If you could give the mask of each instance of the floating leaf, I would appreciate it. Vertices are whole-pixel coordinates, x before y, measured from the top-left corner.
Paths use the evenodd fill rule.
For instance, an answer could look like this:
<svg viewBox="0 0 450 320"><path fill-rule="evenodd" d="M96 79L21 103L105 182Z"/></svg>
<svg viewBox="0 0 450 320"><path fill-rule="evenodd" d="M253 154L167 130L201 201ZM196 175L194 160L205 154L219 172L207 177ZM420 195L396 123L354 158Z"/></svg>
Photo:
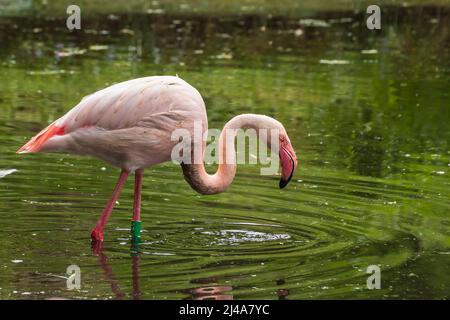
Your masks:
<svg viewBox="0 0 450 320"><path fill-rule="evenodd" d="M320 62L322 64L337 64L341 65L345 64L349 64L350 62L346 60L331 60L321 59Z"/></svg>
<svg viewBox="0 0 450 320"><path fill-rule="evenodd" d="M107 50L109 48L108 45L91 45L90 47L89 45L89 50L94 51L98 51Z"/></svg>
<svg viewBox="0 0 450 320"><path fill-rule="evenodd" d="M2 178L8 175L18 171L17 169L7 169L5 170L0 170L0 178Z"/></svg>
<svg viewBox="0 0 450 320"><path fill-rule="evenodd" d="M315 19L301 19L299 22L300 25L311 27L330 27L330 24L323 20Z"/></svg>
<svg viewBox="0 0 450 320"><path fill-rule="evenodd" d="M368 49L366 50L361 50L361 53L364 54L376 54L379 52L375 49Z"/></svg>
<svg viewBox="0 0 450 320"><path fill-rule="evenodd" d="M230 53L222 53L218 55L216 55L217 60L218 59L220 59L229 60L233 58L233 55Z"/></svg>
<svg viewBox="0 0 450 320"><path fill-rule="evenodd" d="M68 57L76 55L81 55L87 52L87 50L86 49L72 48L67 48L57 51L55 51L55 55L59 57Z"/></svg>

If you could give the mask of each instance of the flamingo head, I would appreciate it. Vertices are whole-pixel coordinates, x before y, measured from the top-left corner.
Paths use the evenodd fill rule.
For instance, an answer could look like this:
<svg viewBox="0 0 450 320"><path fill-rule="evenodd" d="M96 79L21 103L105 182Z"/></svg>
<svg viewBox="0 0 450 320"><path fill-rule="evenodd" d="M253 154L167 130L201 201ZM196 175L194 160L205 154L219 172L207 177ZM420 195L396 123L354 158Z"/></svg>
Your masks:
<svg viewBox="0 0 450 320"><path fill-rule="evenodd" d="M280 133L279 138L279 154L281 170L281 178L279 184L280 189L284 188L288 184L297 168L298 163L296 154L293 148L287 133Z"/></svg>

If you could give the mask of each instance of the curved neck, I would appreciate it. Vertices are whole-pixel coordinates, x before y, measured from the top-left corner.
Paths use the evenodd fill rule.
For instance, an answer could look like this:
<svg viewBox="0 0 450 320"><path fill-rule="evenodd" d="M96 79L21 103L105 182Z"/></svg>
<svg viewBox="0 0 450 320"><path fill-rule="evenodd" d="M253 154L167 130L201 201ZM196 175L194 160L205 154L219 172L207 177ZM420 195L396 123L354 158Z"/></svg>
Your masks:
<svg viewBox="0 0 450 320"><path fill-rule="evenodd" d="M216 194L225 191L234 179L236 171L236 154L234 142L237 133L239 129L245 129L250 128L255 129L258 134L259 129L267 129L280 126L279 122L272 118L263 115L251 114L243 114L235 117L226 123L219 137L219 165L217 171L213 174L208 174L203 163L199 164L181 164L184 176L186 180L194 190L202 194ZM202 144L204 149L205 144ZM201 154L204 154L203 149Z"/></svg>

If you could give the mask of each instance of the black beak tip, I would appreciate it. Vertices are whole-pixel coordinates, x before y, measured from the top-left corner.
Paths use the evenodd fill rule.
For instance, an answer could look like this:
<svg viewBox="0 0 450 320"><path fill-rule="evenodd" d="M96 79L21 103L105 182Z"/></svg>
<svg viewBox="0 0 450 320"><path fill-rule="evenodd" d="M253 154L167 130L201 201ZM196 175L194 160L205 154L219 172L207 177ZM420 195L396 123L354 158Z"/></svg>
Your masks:
<svg viewBox="0 0 450 320"><path fill-rule="evenodd" d="M289 180L280 179L279 184L279 188L282 189L289 183Z"/></svg>
<svg viewBox="0 0 450 320"><path fill-rule="evenodd" d="M295 164L293 157L289 154L290 159L292 163L292 166L290 174L288 178L284 180L282 176L279 182L279 188L282 189L287 186L287 185L290 181L293 176L296 167Z"/></svg>

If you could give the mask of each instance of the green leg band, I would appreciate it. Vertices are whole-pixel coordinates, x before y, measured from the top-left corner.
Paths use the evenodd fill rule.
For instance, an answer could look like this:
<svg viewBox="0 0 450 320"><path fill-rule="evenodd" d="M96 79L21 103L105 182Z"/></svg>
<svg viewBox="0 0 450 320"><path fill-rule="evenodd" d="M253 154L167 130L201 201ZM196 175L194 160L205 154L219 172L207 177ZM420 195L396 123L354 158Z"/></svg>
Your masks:
<svg viewBox="0 0 450 320"><path fill-rule="evenodd" d="M132 221L131 226L131 231L132 241L135 242L140 242L141 236L141 221Z"/></svg>

